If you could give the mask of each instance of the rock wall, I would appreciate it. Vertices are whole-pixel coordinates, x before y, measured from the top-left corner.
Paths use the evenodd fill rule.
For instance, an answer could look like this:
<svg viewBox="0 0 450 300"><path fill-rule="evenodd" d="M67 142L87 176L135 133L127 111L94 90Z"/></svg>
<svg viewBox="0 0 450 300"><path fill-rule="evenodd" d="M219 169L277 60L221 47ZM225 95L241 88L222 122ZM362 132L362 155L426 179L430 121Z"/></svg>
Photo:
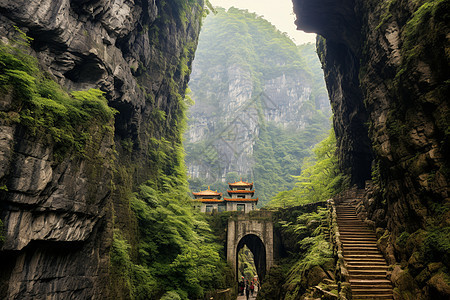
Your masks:
<svg viewBox="0 0 450 300"><path fill-rule="evenodd" d="M236 173L263 186L267 187L263 173L276 173L271 175L278 181L273 188L267 188L267 193L257 195L267 201L279 191L293 186L291 175L298 175L304 151L319 141L318 136L328 130L329 124L330 109L320 65L312 45L297 46L265 19L247 11L232 8L228 10L218 9L218 13L207 17L202 31L189 85L195 104L190 108L189 129L186 136L186 162L193 189L201 188L198 183L205 184L221 189L220 183L225 182L228 174ZM292 140L315 130L317 139L304 137L303 145L290 148L298 153L283 153L269 133L277 129L282 134L289 134L285 141ZM265 163L265 171L261 171L263 162L258 161L264 151L273 145L277 149L270 154L276 162ZM282 164L291 158L290 165L297 165L297 169L284 172L287 168Z"/></svg>
<svg viewBox="0 0 450 300"><path fill-rule="evenodd" d="M0 3L0 35L5 44L19 34L14 25L33 39L29 53L38 58L42 70L68 90L82 90L98 88L105 92L109 105L117 110L113 132L104 131L101 126L89 129L92 142L85 156L77 156L72 150L62 159L55 157L54 143L45 136L32 134L25 126L2 119L0 123L0 148L1 218L3 222L5 241L1 246L0 299L88 299L127 298L127 293L108 288L115 285L111 272L109 258L113 227L122 231L130 241L137 240L134 219L129 207L128 197L135 186L148 179L153 179L162 166L150 155L154 145L149 141L164 139L175 145L181 144L180 128L184 114L183 99L197 42L203 8L203 1L114 0L96 0L92 1L60 0L29 1L5 0ZM0 102L1 111L10 113L15 100L2 92Z"/></svg>
<svg viewBox="0 0 450 300"><path fill-rule="evenodd" d="M337 134L341 169L353 176L353 182L362 187L364 181L372 177L375 184L366 203L369 208L368 219L374 221L374 226L388 228L383 234L383 242L396 246L387 256L403 263L395 272L396 298L407 298L408 291L418 291L417 297L445 297L448 293L448 285L442 284L445 268L429 269L430 263L441 262L448 268L448 260L446 256L450 221L449 212L449 133L450 115L448 97L449 51L449 1L324 1L294 0L294 9L298 17L297 24L299 28L319 33L322 37L317 43L335 116L334 124ZM398 271L407 266L407 271Z"/></svg>

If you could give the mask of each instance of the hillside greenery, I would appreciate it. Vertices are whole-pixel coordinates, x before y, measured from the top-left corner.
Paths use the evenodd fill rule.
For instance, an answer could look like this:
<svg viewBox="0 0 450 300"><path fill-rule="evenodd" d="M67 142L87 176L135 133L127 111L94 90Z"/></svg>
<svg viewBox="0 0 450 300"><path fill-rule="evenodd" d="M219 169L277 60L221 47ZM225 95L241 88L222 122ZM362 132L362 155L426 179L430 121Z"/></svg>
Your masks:
<svg viewBox="0 0 450 300"><path fill-rule="evenodd" d="M257 299L313 299L312 295L308 292L312 281L333 293L337 294L337 290L332 291L333 287L325 286L321 279L329 277L324 272L334 272L334 268L333 247L328 238L328 209L319 204L316 208L308 208L300 206L284 209L280 209L275 212L274 227L285 250L275 262L274 266L270 269L262 285L261 291L257 294Z"/></svg>
<svg viewBox="0 0 450 300"><path fill-rule="evenodd" d="M310 155L312 146L324 138L330 127L330 111L320 106L327 94L320 65L313 44L296 46L286 34L282 33L266 20L254 13L234 8L227 10L217 8L217 14L208 16L204 22L194 63L197 75L189 84L192 91L192 99L201 106L190 111L190 124L196 123L196 118L214 118L214 124L206 138L192 144L189 139L185 142L187 164L198 164L209 167L210 174L205 177L189 178L190 190L197 191L208 187L226 193L227 182L242 178L255 183L256 195L260 200L258 206L262 206L280 191L293 188L295 181L292 176L299 176L304 158ZM229 121L233 116L224 115L223 108L229 96L229 72L239 71L243 82L251 82L251 92L258 118L257 123L259 131L253 142L253 156L248 158L253 162L252 170L245 174L239 174L231 167L226 178L222 178L224 170L219 162L221 154L212 146L215 140L219 140ZM311 86L311 96L303 104L301 113L307 116L304 128L287 128L267 120L264 115L265 104L259 95L265 90L265 82L281 76L291 76Z"/></svg>
<svg viewBox="0 0 450 300"><path fill-rule="evenodd" d="M244 245L244 247L239 251L238 256L238 279L240 282L242 277L246 280L252 281L255 276L256 275L257 275L256 267L254 262L254 258L253 254L247 246L248 245Z"/></svg>
<svg viewBox="0 0 450 300"><path fill-rule="evenodd" d="M162 176L156 185L153 181L146 182L132 198L131 207L136 214L140 236L138 246L137 260L132 259L131 245L121 236L119 230L115 231L111 260L115 270L122 276L130 291L130 297L134 299L195 299L202 298L207 291L230 286L233 277L231 269L220 255L222 246L216 243L205 215L193 210L187 195L186 183L176 177L170 177Z"/></svg>
<svg viewBox="0 0 450 300"><path fill-rule="evenodd" d="M313 148L313 155L306 157L303 163L303 169L299 176L293 176L296 181L293 189L278 193L268 205L270 207L284 207L301 205L313 202L324 201L330 198L344 189L349 186L349 179L339 170L337 161L336 150L336 140L334 130L330 130L329 135Z"/></svg>

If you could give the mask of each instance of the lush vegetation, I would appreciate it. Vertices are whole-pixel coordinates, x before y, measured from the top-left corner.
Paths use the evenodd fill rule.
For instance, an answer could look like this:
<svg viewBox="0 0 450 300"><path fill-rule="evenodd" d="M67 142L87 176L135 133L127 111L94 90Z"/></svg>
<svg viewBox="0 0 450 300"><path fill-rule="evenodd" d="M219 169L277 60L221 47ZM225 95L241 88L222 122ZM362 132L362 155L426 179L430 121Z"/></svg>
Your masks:
<svg viewBox="0 0 450 300"><path fill-rule="evenodd" d="M302 295L304 296L310 286L319 284L324 279L330 279L325 272L334 270L334 260L333 256L332 245L327 238L328 228L327 218L328 216L328 209L318 206L319 207L307 210L307 209L300 207L285 210L281 209L276 214L278 220L275 225L281 237L281 241L286 253L279 259L269 272L262 286L261 292L258 295L258 299L300 299Z"/></svg>
<svg viewBox="0 0 450 300"><path fill-rule="evenodd" d="M144 28L142 34L148 34L150 40L156 45L155 52L160 53L161 61L155 60L154 68L164 70L164 83L169 90L167 98L156 100L162 96L155 93L149 70L141 63L132 71L144 93L151 112L142 136L145 141L125 139L121 142L121 150L129 154L116 173L116 192L125 204L128 200L131 205L117 205L113 244L111 252L112 277L111 288L119 298L144 299L202 299L211 291L232 286L233 273L225 262L222 244L218 243L210 228L208 217L194 210L189 196L182 141L182 135L186 127L186 110L191 101L189 97L185 79L189 75L190 69L189 63L194 54L195 42L187 43L181 51L178 65L173 65L163 58L167 56L158 46L160 41L167 38L170 34L173 23L186 29L190 21L200 17L197 13L201 10L196 1L160 1L160 17L148 29ZM145 144L145 162L136 162L132 156L136 147L135 142ZM146 179L143 184L133 188L131 175L136 169L141 171L136 181L143 182L142 177ZM145 163L144 167L136 165Z"/></svg>
<svg viewBox="0 0 450 300"><path fill-rule="evenodd" d="M137 222L138 238L132 237L118 225L114 225L111 255L112 291L131 299L187 299L202 298L207 291L230 286L233 275L221 254L221 246L217 244L205 216L193 210L188 195L183 149L181 143L181 137L185 124L186 100L180 95L180 89L172 78L170 96L178 102L177 110L172 111L172 115L166 115L164 111L154 109L155 117L148 125L152 131L149 148L149 155L152 161L150 180L140 186L138 192L132 194L129 190L131 186L128 172L120 163L115 171L117 177L125 180L112 185L121 197L127 197ZM4 98L15 100L1 114L1 123L16 123L26 127L29 133L43 139L49 146L53 146L60 159L71 153L78 155L86 155L90 153L86 148L91 142L95 133L112 132L115 110L109 107L101 90L93 89L86 91L66 91L52 79L51 75L41 71L35 58L27 54L29 38L19 31L20 39L11 44L0 44L0 92ZM133 142L128 139L122 141L121 146L130 153L133 148ZM0 220L0 242L3 242L3 225ZM115 223L124 222L123 216L116 216ZM5 185L0 190L8 190Z"/></svg>
<svg viewBox="0 0 450 300"><path fill-rule="evenodd" d="M255 276L256 274L257 276L256 267L254 261L254 257L252 252L250 250L245 244L244 247L239 251L238 256L238 272L239 276L238 280L241 280L242 277L246 280L252 281Z"/></svg>
<svg viewBox="0 0 450 300"><path fill-rule="evenodd" d="M48 138L48 142L54 145L55 155L60 156L73 151L79 154L84 154L86 144L91 140L91 131L93 127L105 130L112 130L112 122L114 118L115 110L109 107L105 98L100 90L93 89L86 91L74 91L69 93L62 88L47 74L41 71L35 58L27 54L29 38L17 29L21 33L17 41L11 41L11 44L0 44L0 91L4 96L10 95L14 98L9 111L1 112L2 121L19 123L27 128L32 135L40 135Z"/></svg>
<svg viewBox="0 0 450 300"><path fill-rule="evenodd" d="M129 287L131 298L138 299L189 299L202 298L205 292L219 288L227 288L231 283L232 273L223 258L219 256L221 246L214 242L215 238L204 215L192 209L186 190L186 184L176 178L163 176L157 184L150 181L140 186L140 190L132 199L132 209L136 214L140 235L136 262L131 259L131 247L117 230L115 234L111 260L117 272L122 273L123 279Z"/></svg>
<svg viewBox="0 0 450 300"><path fill-rule="evenodd" d="M336 154L336 141L334 131L330 130L329 136L316 145L313 149L314 155L306 157L303 163L303 169L300 176L295 176L296 182L295 187L290 190L278 193L268 205L271 207L283 207L300 205L313 202L324 201L341 191L348 185L348 179L339 171Z"/></svg>
<svg viewBox="0 0 450 300"><path fill-rule="evenodd" d="M255 182L260 207L268 202L277 192L293 188L295 181L291 175L299 175L303 159L310 154L310 148L325 137L330 125L326 91L321 68L315 50L315 46L311 44L296 46L287 35L282 33L267 21L255 14L234 8L228 10L218 9L217 14L208 16L204 22L195 59L190 87L196 104L190 111L190 126L207 121L209 130L205 137L195 142L188 140L185 145L187 153L186 160L188 165L200 166L204 172L190 179L191 190L203 189L209 186L225 193L227 179L235 177ZM268 102L261 92L265 91L270 81L283 76L297 80L295 84L312 88L308 99L304 99L300 108L292 113L297 115L294 119L306 120L303 128L297 124L285 127L268 120L266 114L269 107L277 104ZM248 102L240 104L245 108L240 110L241 114L254 114L257 130L254 136L247 135L253 125L243 124L230 128L231 121L236 115L230 115L230 106L235 105L236 97L230 89L234 83L230 82L235 72L239 73L241 85L250 85L242 88L243 93L250 92ZM232 145L235 157L228 162L224 162L220 159L231 154L215 144L225 136L236 135L242 137L247 136L246 146L252 144L253 153L245 154L248 149L241 145ZM251 167L242 173L237 157L251 162ZM222 178L227 172L238 175ZM241 86L236 89L241 91ZM221 179L226 179L224 184Z"/></svg>

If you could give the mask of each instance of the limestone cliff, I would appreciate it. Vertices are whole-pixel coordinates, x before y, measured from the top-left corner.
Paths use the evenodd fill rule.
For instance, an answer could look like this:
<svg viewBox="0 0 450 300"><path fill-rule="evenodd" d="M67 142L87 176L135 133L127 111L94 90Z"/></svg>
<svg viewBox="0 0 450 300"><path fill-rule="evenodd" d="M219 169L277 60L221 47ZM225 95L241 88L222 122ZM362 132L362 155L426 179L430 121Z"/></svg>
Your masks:
<svg viewBox="0 0 450 300"><path fill-rule="evenodd" d="M226 188L219 185L227 179L227 174L238 174L256 182L259 198L266 202L279 191L293 187L292 175L299 175L302 160L311 145L317 143L321 135L329 129L330 109L322 74L313 45L296 46L291 40L263 18L246 11L231 8L227 11L218 8L218 13L207 17L203 27L189 85L192 91L192 99L196 102L190 109L190 117L186 145L187 152L186 161L191 179L191 188L200 189L214 183L214 188ZM315 131L307 137L303 136ZM289 148L285 145L290 142Z"/></svg>
<svg viewBox="0 0 450 300"><path fill-rule="evenodd" d="M322 37L317 43L335 116L334 125L338 142L341 169L352 175L352 181L362 187L365 180L373 178L375 184L368 202L369 218L373 220L375 226L388 228L379 241L386 247L387 240L392 245L385 250L390 263L401 262L406 271L396 267L392 276L398 299L405 299L412 291L419 297L436 299L449 296L448 275L449 262L448 257L449 245L448 236L450 223L449 210L449 152L449 132L450 116L448 96L449 88L449 1L324 1L294 0L294 9L298 17L297 24L299 28L319 33Z"/></svg>
<svg viewBox="0 0 450 300"><path fill-rule="evenodd" d="M0 216L3 222L5 242L1 244L0 299L90 299L127 298L126 287L116 283L110 267L109 256L113 227L121 231L131 241L136 239L133 217L129 208L128 196L135 185L149 179L156 180L158 172L171 173L171 153L165 161L157 160L154 153L162 139L175 147L181 144L180 128L184 114L184 95L197 42L203 8L203 1L115 0L50 0L38 1L6 0L0 2L0 34L3 44L9 44L24 32L33 39L26 51L37 59L44 78L57 82L67 90L102 89L110 107L117 110L115 121L111 119L103 124L93 123L84 124L87 141L80 150L71 148L60 151L56 137L38 126L35 133L23 121L23 99L8 88L0 92L1 119L0 124Z"/></svg>

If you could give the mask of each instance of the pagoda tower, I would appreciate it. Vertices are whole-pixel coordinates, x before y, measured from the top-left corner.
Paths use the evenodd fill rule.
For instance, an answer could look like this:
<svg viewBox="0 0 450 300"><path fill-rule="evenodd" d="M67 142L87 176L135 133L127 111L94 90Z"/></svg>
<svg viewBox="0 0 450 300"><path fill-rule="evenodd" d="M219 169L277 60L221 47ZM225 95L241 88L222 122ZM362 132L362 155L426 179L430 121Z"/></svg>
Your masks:
<svg viewBox="0 0 450 300"><path fill-rule="evenodd" d="M255 192L253 188L253 183L244 182L241 177L241 180L233 183L229 183L229 188L227 191L230 197L231 198L224 198L226 205L226 211L243 211L246 213L252 210L255 210L259 198L252 198Z"/></svg>
<svg viewBox="0 0 450 300"><path fill-rule="evenodd" d="M212 212L214 209L220 212L226 210L226 206L225 201L221 199L222 197L222 193L216 191L212 191L208 185L208 189L203 191L197 192L193 192L194 197L193 201L195 202L194 206L200 208L200 212Z"/></svg>

